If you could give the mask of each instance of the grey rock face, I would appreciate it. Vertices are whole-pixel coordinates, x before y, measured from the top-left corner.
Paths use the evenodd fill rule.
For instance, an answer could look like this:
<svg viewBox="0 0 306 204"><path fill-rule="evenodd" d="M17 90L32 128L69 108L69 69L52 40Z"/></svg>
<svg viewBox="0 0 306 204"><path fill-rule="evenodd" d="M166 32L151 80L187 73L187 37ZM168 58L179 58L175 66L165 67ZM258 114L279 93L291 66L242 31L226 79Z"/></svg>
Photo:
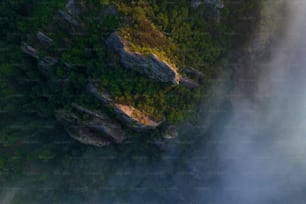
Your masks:
<svg viewBox="0 0 306 204"><path fill-rule="evenodd" d="M99 101L103 103L103 105L107 106L111 106L112 105L112 101L111 96L107 93L99 92L95 86L91 83L90 82L87 86L87 89L88 93L89 93L96 97Z"/></svg>
<svg viewBox="0 0 306 204"><path fill-rule="evenodd" d="M51 77L50 72L50 68L57 64L59 62L57 58L49 56L40 57L38 49L34 48L29 45L25 43L24 43L21 48L22 52L23 52L29 55L37 60L37 62L38 68L42 75L43 75L48 78L50 78Z"/></svg>
<svg viewBox="0 0 306 204"><path fill-rule="evenodd" d="M190 73L195 75L199 77L200 78L204 78L205 76L203 73L195 69L190 67L191 68L184 68L184 70L186 73Z"/></svg>
<svg viewBox="0 0 306 204"><path fill-rule="evenodd" d="M110 141L108 141L102 137L97 136L97 135L92 133L87 127L79 125L80 121L80 120L75 114L65 111L57 111L56 116L57 120L64 124L65 124L65 129L69 136L78 141L84 144L86 144L100 147L105 146L110 144Z"/></svg>
<svg viewBox="0 0 306 204"><path fill-rule="evenodd" d="M31 56L36 59L39 59L39 51L36 49L25 43L24 43L21 48L22 51L27 54Z"/></svg>
<svg viewBox="0 0 306 204"><path fill-rule="evenodd" d="M68 33L73 34L77 33L81 31L81 24L74 18L73 17L62 10L58 10L57 15L57 19L60 26L60 27Z"/></svg>
<svg viewBox="0 0 306 204"><path fill-rule="evenodd" d="M196 82L188 78L181 78L180 83L187 88L192 89L199 87L199 84Z"/></svg>
<svg viewBox="0 0 306 204"><path fill-rule="evenodd" d="M77 124L80 120L76 115L64 110L60 110L56 112L56 118L57 120L62 122L66 125L70 125L74 124L73 125Z"/></svg>
<svg viewBox="0 0 306 204"><path fill-rule="evenodd" d="M44 56L46 57L42 57L41 60L40 58L38 63L39 67L49 67L55 65L58 61L58 59L50 56Z"/></svg>
<svg viewBox="0 0 306 204"><path fill-rule="evenodd" d="M111 120L103 120L96 118L84 124L90 128L102 133L108 139L117 143L122 143L125 138L125 134L121 128L121 126Z"/></svg>
<svg viewBox="0 0 306 204"><path fill-rule="evenodd" d="M117 114L122 120L124 122L130 127L136 130L140 130L138 131L144 130L148 130L157 128L161 123L153 120L147 115L139 110L132 106L125 105L119 104L115 104L114 107L114 109Z"/></svg>
<svg viewBox="0 0 306 204"><path fill-rule="evenodd" d="M157 56L153 54L146 56L140 53L135 52L131 52L128 47L126 42L121 38L117 32L113 32L109 37L106 42L107 46L115 51L120 57L120 61L123 65L125 67L136 71L146 75L151 78L163 82L171 82L175 84L178 84L180 80L180 76L176 69L170 65L166 62L162 60Z"/></svg>
<svg viewBox="0 0 306 204"><path fill-rule="evenodd" d="M76 126L71 126L66 128L66 132L70 135L69 136L83 144L91 145L99 147L107 146L111 144L111 142L104 139L104 138L96 136L95 134L91 132L88 128L84 128Z"/></svg>
<svg viewBox="0 0 306 204"><path fill-rule="evenodd" d="M77 140L82 143L87 144L98 146L104 146L109 144L112 142L121 143L126 138L125 133L119 123L111 119L103 113L97 113L94 111L89 110L83 107L76 104L71 105L78 111L85 113L93 117L89 120L85 120L87 121L82 120L76 115L70 112L63 110L57 111L56 116L57 120L64 124L66 130L71 137Z"/></svg>
<svg viewBox="0 0 306 204"><path fill-rule="evenodd" d="M53 42L53 40L47 36L47 35L42 32L40 32L40 31L36 33L36 36L40 43L47 47L48 48L52 46Z"/></svg>
<svg viewBox="0 0 306 204"><path fill-rule="evenodd" d="M93 117L94 119L87 122L83 122L83 125L96 130L102 133L108 139L115 142L120 143L126 138L125 133L122 129L121 125L117 122L113 120L106 115L100 112L92 111L76 104L72 104L73 108L74 108L79 111L87 114Z"/></svg>
<svg viewBox="0 0 306 204"><path fill-rule="evenodd" d="M85 113L94 117L97 118L104 120L108 119L108 118L105 114L96 112L97 111L92 111L81 106L77 104L73 103L72 102L72 107L81 112Z"/></svg>
<svg viewBox="0 0 306 204"><path fill-rule="evenodd" d="M106 106L113 109L117 116L119 120L121 120L124 124L133 129L137 131L140 131L154 129L158 127L163 121L157 122L153 120L148 116L144 113L134 107L126 105L120 104L115 103L109 96L107 93L99 92L96 87L92 84L89 84L87 89L90 94L94 96Z"/></svg>

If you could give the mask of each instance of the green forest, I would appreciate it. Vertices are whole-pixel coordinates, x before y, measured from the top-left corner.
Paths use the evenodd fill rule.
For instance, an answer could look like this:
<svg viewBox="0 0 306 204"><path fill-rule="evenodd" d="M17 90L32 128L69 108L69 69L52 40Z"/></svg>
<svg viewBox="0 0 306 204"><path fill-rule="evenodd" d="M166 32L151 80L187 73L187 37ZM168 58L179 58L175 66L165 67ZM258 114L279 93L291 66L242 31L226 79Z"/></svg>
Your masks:
<svg viewBox="0 0 306 204"><path fill-rule="evenodd" d="M66 0L45 0L41 1L27 0L2 0L0 4L0 78L0 115L0 172L19 172L23 166L33 161L44 163L64 161L65 155L70 156L77 155L87 148L72 141L66 144L59 141L67 141L67 136L60 124L55 119L54 112L59 109L71 109L70 104L76 102L90 108L106 109L97 100L85 93L86 84L90 81L95 81L101 89L106 90L112 95L117 102L132 105L156 118L165 117L169 124L179 124L194 117L199 110L198 104L208 98L215 79L223 72L232 72L222 68L222 63L226 63L228 53L244 44L248 39L249 34L255 29L256 21L252 24L245 20L258 15L260 1L252 0L223 0L224 8L219 9L220 17L215 18L215 14L211 14L211 8L203 5L195 9L190 6L190 1L184 0L179 0L172 4L168 1L152 0L127 1L123 0L108 1L104 0L84 0L87 9L79 18L88 35L70 35L54 22L54 17L58 9L65 9ZM116 55L105 46L105 39L116 30L120 30L134 45L133 49L142 53L153 52L168 60L176 66L182 75L187 76L201 84L198 88L192 89L177 85L159 82L149 79L143 75L123 68ZM21 45L28 40L38 31L49 33L55 44L46 52L42 49L41 55L54 55L60 57L60 63L49 74L50 78L46 78L37 68L37 61L31 57L21 52ZM185 68L193 68L204 74L203 79L185 71ZM116 8L117 14L108 15L103 13L110 5ZM64 69L64 62L68 62L74 65L71 69ZM157 32L161 32L164 37L157 37ZM130 135L135 134L127 129Z"/></svg>

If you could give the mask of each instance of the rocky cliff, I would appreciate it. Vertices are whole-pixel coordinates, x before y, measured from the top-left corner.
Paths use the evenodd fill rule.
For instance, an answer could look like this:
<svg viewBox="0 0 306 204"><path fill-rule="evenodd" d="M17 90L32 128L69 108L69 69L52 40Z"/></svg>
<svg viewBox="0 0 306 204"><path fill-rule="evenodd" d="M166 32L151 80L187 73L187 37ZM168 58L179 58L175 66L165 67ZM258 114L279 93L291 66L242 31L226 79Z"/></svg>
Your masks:
<svg viewBox="0 0 306 204"><path fill-rule="evenodd" d="M92 84L90 83L87 87L88 92L94 96L106 106L109 108L113 109L116 114L118 119L124 123L126 125L135 130L139 131L158 128L157 127L164 121L155 121L148 116L148 115L132 106L123 104L116 103L116 102L112 100L109 94L105 92L99 92L96 87Z"/></svg>
<svg viewBox="0 0 306 204"><path fill-rule="evenodd" d="M68 111L62 110L57 111L56 116L57 120L63 123L69 135L81 142L87 144L98 146L104 146L109 144L112 142L121 143L126 138L125 133L122 128L120 124L106 115L102 113L96 111L92 111L85 108L76 104L71 105L79 112L86 114L91 118L83 121L80 117L73 113Z"/></svg>
<svg viewBox="0 0 306 204"><path fill-rule="evenodd" d="M206 77L202 72L193 68L180 68L174 57L175 53L170 53L174 50L170 41L163 32L159 31L148 18L144 17L142 28L138 30L130 24L136 20L130 17L121 21L120 25L115 28L110 27L102 27L110 21L112 23L122 15L113 4L100 10L94 19L95 24L88 20L93 8L87 1L69 0L65 8L56 11L51 23L34 34L28 35L21 48L22 51L36 60L38 69L42 76L53 85L60 86L68 84L69 88L74 87L73 94L82 92L82 100L72 99L71 105L65 104L55 111L56 118L64 127L70 136L82 143L98 146L104 146L114 143L123 143L127 137L127 130L137 132L159 132L160 136L168 139L174 137L178 134L174 125L168 125L166 114L176 111L172 104L176 105L181 103L181 95L191 101L191 93L200 86L199 81ZM123 91L127 83L120 84L119 89L109 90L113 88L112 83L121 79L107 77L104 73L113 70L123 73L122 69L141 74L141 76L134 74L135 78L129 78L124 80L135 80L133 90L128 94ZM148 91L143 87L138 87L140 92L135 91L138 82L143 82L145 77L149 82ZM134 40L127 38L133 31L137 32L137 36L143 36L143 38ZM98 76L91 74L92 70L98 70L102 74ZM164 98L159 99L155 96L150 96L151 91ZM93 102L85 103L85 98L92 98ZM104 39L97 35L103 30ZM103 60L96 60L97 56L103 56ZM134 47L145 50L145 52L139 51ZM108 80L108 84L102 84L104 80ZM172 90L176 90L176 95L172 95ZM126 101L118 100L125 97ZM143 106L143 101L149 101ZM163 106L170 106L164 110ZM190 73L195 77L189 77ZM166 97L169 102L165 102ZM155 99L151 101L150 97Z"/></svg>

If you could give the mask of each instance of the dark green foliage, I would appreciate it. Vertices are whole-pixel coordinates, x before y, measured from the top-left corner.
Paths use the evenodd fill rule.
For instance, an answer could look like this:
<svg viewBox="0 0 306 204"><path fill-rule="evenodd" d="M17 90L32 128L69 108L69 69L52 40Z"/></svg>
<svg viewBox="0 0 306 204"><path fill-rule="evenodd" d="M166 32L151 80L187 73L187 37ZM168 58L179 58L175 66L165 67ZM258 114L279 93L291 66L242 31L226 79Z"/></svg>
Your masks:
<svg viewBox="0 0 306 204"><path fill-rule="evenodd" d="M174 6L167 1L151 0L134 1L126 0L111 1L89 0L85 2L89 12L83 14L79 19L85 24L89 34L84 36L70 36L58 27L52 19L57 9L64 7L66 0L45 0L41 1L27 0L2 0L0 4L0 140L0 171L16 173L33 161L38 162L59 162L69 160L69 156L77 156L84 150L84 146L78 145L66 135L54 118L54 111L64 108L69 110L71 102L82 104L89 108L100 110L111 114L111 110L106 110L99 102L85 92L85 86L89 80L97 81L101 89L109 91L117 102L131 104L157 118L165 116L170 123L177 123L186 119L194 113L203 93L206 95L210 84L209 79L216 76L220 70L216 68L220 59L225 56L226 52L233 44L232 37L224 33L236 32L241 33L242 28L250 28L241 22L237 23L240 16L249 15L254 15L259 1L243 1L238 5L232 6L229 0L225 1L225 7L222 12L224 17L219 23L205 18L204 7L194 11L189 5L190 1L184 0L176 1ZM105 47L105 40L109 34L126 23L127 19L135 19L130 28L136 30L135 26L140 26L138 31L144 31L152 25L166 37L158 38L146 35L140 38L147 40L134 42L139 45L159 49L164 52L182 71L184 67L193 67L200 70L205 74L204 85L197 89L192 91L180 86L153 81L140 74L125 69L120 65L118 57ZM54 46L43 54L57 55L60 59L60 63L50 71L55 76L55 80L47 79L37 70L37 61L20 52L20 47L27 34L34 34L39 30L46 31L54 41ZM105 8L109 2L114 2L121 14L116 16L111 15L101 16L101 9ZM62 64L66 62L77 65L69 69ZM139 38L142 32L134 32L134 39ZM64 145L60 145L56 142L65 140L69 142ZM67 51L59 51L55 48L67 48ZM10 159L13 155L21 159ZM129 135L137 134L129 131Z"/></svg>

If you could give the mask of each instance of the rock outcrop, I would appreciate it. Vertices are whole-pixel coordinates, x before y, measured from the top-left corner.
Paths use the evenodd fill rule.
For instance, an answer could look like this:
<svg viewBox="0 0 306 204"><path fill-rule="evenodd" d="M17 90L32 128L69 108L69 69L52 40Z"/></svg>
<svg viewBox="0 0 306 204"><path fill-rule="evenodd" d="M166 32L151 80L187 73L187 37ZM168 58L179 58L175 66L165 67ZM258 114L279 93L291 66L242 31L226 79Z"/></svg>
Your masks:
<svg viewBox="0 0 306 204"><path fill-rule="evenodd" d="M58 59L54 57L48 56L47 56L40 58L40 59L38 63L39 66L44 67L49 67L55 65L58 61Z"/></svg>
<svg viewBox="0 0 306 204"><path fill-rule="evenodd" d="M83 29L82 28L80 22L64 11L62 10L58 10L56 17L58 23L60 27L68 33L72 35L77 33L81 33Z"/></svg>
<svg viewBox="0 0 306 204"><path fill-rule="evenodd" d="M95 136L97 135L93 133L86 127L84 127L79 124L80 120L76 115L66 111L57 111L56 116L57 120L62 123L65 124L65 129L68 134L74 139L84 144L92 145L100 147L105 146L110 144L110 141L108 141L102 137Z"/></svg>
<svg viewBox="0 0 306 204"><path fill-rule="evenodd" d="M51 47L53 43L53 40L47 36L47 35L42 32L40 32L40 31L36 33L36 37L42 45L43 45L47 48Z"/></svg>
<svg viewBox="0 0 306 204"><path fill-rule="evenodd" d="M24 53L29 55L36 59L39 59L39 51L35 48L34 48L31 46L25 43L24 43L21 48L21 49Z"/></svg>
<svg viewBox="0 0 306 204"><path fill-rule="evenodd" d="M199 87L199 84L196 82L188 78L184 78L186 77L182 78L181 77L180 83L187 88L192 89Z"/></svg>
<svg viewBox="0 0 306 204"><path fill-rule="evenodd" d="M24 42L22 46L21 45L21 50L25 53L29 55L38 60L40 58L38 46L44 49L47 49L51 47L53 43L53 40L41 31L39 31L35 34L37 35L29 35L27 36L28 40L28 42Z"/></svg>
<svg viewBox="0 0 306 204"><path fill-rule="evenodd" d="M159 122L155 121L149 117L149 116L132 106L125 105L121 104L114 104L113 108L114 108L115 111L123 121L131 127L135 129L141 130L148 129L153 129L160 125L160 123L163 121Z"/></svg>
<svg viewBox="0 0 306 204"><path fill-rule="evenodd" d="M145 55L137 52L133 52L129 50L128 43L117 33L119 32L115 32L110 35L106 41L107 46L115 51L120 57L120 61L125 68L131 69L146 75L150 78L163 82L171 82L175 84L179 84L191 89L196 88L200 85L191 79L185 77L181 77L176 68L164 61L154 54Z"/></svg>
<svg viewBox="0 0 306 204"><path fill-rule="evenodd" d="M194 75L200 78L204 78L205 76L203 73L193 68L189 67L190 68L184 68L183 70L187 73L193 74Z"/></svg>
<svg viewBox="0 0 306 204"><path fill-rule="evenodd" d="M71 126L66 128L65 127L66 132L70 135L69 136L83 144L91 145L99 147L107 146L111 144L111 142L106 140L103 138L96 135L96 134L91 132L88 128L84 128L77 126Z"/></svg>
<svg viewBox="0 0 306 204"><path fill-rule="evenodd" d="M66 130L71 137L83 143L98 146L104 146L109 144L112 142L119 143L123 142L126 137L121 125L117 122L111 119L103 113L98 113L94 112L76 104L71 105L79 112L87 114L91 116L91 119L87 120L83 120L74 113L63 110L57 111L56 116L57 120L64 124Z"/></svg>
<svg viewBox="0 0 306 204"><path fill-rule="evenodd" d="M87 93L93 96L97 99L106 107L108 115L102 112L95 110L91 110L83 106L73 103L71 110L59 110L55 113L57 120L61 122L69 135L76 140L84 144L92 145L100 147L108 145L112 143L122 143L127 137L125 131L130 130L141 132L157 134L163 138L160 140L167 140L176 137L178 133L175 126L167 126L164 119L157 119L133 106L125 104L118 103L105 91L101 91L96 84L89 83L87 87ZM81 0L70 0L66 5L66 11L58 10L53 19L52 23L45 30L39 31L28 38L26 43L23 44L21 49L25 53L36 59L39 71L49 80L57 82L55 79L63 78L68 82L76 66L69 61L70 57L63 57L63 53L70 50L73 46L69 39L76 34L81 34L89 37L89 33L87 33L86 21L82 21L82 12L86 10ZM156 81L172 83L181 85L191 89L197 88L200 84L184 76L186 74L189 78L188 72L192 73L192 77L196 75L195 79L203 78L203 74L195 69L183 70L187 72L181 74L178 71L175 65L170 63L172 61L152 50L158 50L161 44L165 44L165 49L172 47L166 43L160 43L150 50L155 53L146 54L134 51L133 44L122 37L125 36L122 31L114 32L109 35L105 43L118 57L122 66L128 69L137 71ZM99 17L103 20L109 20L108 17L118 15L117 9L113 6L109 6L103 10ZM57 35L54 39L48 37L49 33L56 35L55 29L60 30L60 34L63 34L63 39ZM157 42L167 42L167 38L161 32L156 29L157 34L162 36L164 41ZM55 47L63 43L63 48ZM150 21L148 24L153 25Z"/></svg>
<svg viewBox="0 0 306 204"><path fill-rule="evenodd" d="M39 50L31 46L26 43L24 43L21 48L21 49L24 53L29 55L37 60L37 64L38 68L42 75L43 75L48 78L50 78L51 77L50 72L50 68L57 64L59 61L57 58L49 56L39 56ZM42 39L38 41L41 43L52 42L52 40L46 36L43 35L43 33L38 33L37 36L38 39ZM43 41L45 42L40 42Z"/></svg>
<svg viewBox="0 0 306 204"><path fill-rule="evenodd" d="M175 67L172 66L166 62L162 60L155 54L146 55L136 52L131 52L126 41L117 33L119 32L115 32L110 35L106 41L107 46L112 49L118 54L120 58L120 62L122 63L125 68L131 69L146 75L151 78L163 82L171 82L175 84L178 84L180 80L180 76Z"/></svg>
<svg viewBox="0 0 306 204"><path fill-rule="evenodd" d="M100 112L92 111L76 104L72 104L72 107L79 111L83 113L85 113L93 117L93 119L87 122L83 122L83 125L96 130L104 134L104 136L113 141L119 143L123 142L125 138L125 133L122 129L121 125L116 121L110 118L106 115L105 114Z"/></svg>
<svg viewBox="0 0 306 204"><path fill-rule="evenodd" d="M155 121L149 117L149 116L132 106L130 106L122 104L115 103L106 92L99 92L97 88L91 83L89 83L87 88L88 92L89 93L94 96L101 102L106 106L113 109L117 116L119 120L120 120L129 127L133 129L138 131L154 129L158 127L163 121L158 121L160 122Z"/></svg>

